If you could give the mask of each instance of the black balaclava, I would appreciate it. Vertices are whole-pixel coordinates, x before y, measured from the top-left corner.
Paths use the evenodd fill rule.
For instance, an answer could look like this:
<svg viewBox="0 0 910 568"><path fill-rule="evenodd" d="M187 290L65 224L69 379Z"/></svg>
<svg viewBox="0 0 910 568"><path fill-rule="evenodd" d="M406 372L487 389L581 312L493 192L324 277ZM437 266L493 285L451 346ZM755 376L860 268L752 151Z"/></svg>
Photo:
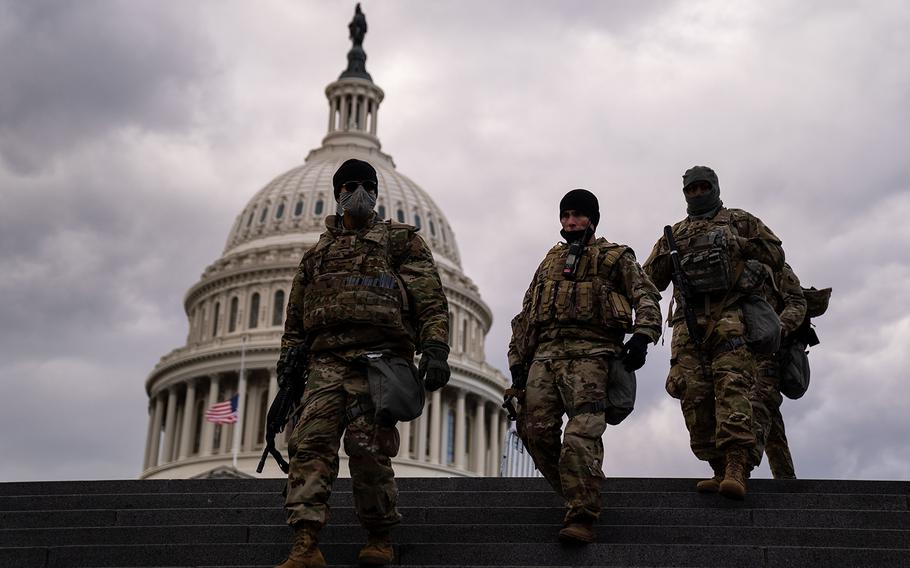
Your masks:
<svg viewBox="0 0 910 568"><path fill-rule="evenodd" d="M337 203L336 213L339 217L347 211L355 218L366 218L375 206L378 189L378 182L375 169L367 162L355 159L349 159L340 166L333 177L334 196ZM348 193L340 197L340 191L343 184L350 181L372 181L377 184L376 193L369 192L362 187L353 193Z"/></svg>
<svg viewBox="0 0 910 568"><path fill-rule="evenodd" d="M696 182L707 182L711 187L711 191L704 195L696 197L686 197L688 215L692 218L701 219L711 218L724 205L720 198L720 189L718 179L716 174L711 168L704 166L694 166L685 172L683 179L683 189Z"/></svg>
<svg viewBox="0 0 910 568"><path fill-rule="evenodd" d="M590 219L591 231L598 225L600 217L598 200L595 195L589 191L584 189L574 189L566 194L561 200L559 206L559 213L561 218L563 212L567 210L574 210ZM572 242L582 238L586 230L569 231L561 230L560 233L567 242Z"/></svg>

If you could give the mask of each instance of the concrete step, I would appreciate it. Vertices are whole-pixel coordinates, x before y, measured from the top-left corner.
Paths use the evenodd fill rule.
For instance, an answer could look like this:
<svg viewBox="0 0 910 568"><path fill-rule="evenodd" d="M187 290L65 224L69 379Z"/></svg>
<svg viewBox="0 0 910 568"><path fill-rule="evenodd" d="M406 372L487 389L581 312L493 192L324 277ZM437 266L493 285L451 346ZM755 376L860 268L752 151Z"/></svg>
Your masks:
<svg viewBox="0 0 910 568"><path fill-rule="evenodd" d="M0 483L0 496L14 495L52 495L114 493L206 493L212 492L231 493L251 492L256 493L281 493L287 483L282 479L264 478L258 479L124 480L30 482L14 482ZM910 481L816 480L784 480L754 479L749 482L749 494L765 493L886 494L910 495ZM477 491L488 492L511 491L550 491L547 482L541 478L404 478L396 480L401 491ZM606 478L604 491L627 492L691 492L699 479L679 478ZM352 491L350 478L339 478L334 486L336 491Z"/></svg>
<svg viewBox="0 0 910 568"><path fill-rule="evenodd" d="M622 508L605 507L600 524L613 525L758 526L901 529L910 526L910 512L900 511L800 510L757 510L729 508L692 508L684 509ZM280 506L271 507L218 509L164 509L0 512L0 526L23 528L195 525L217 524L222 525L283 525L285 518ZM421 508L399 507L404 524L445 524L449 525L492 524L551 524L561 522L565 511L561 507L539 508L535 507L487 509L479 516L477 507ZM357 524L356 512L350 506L331 509L333 524Z"/></svg>
<svg viewBox="0 0 910 568"><path fill-rule="evenodd" d="M686 492L603 492L603 503L612 507L629 507L670 509L699 507L714 508L780 509L826 509L904 511L910 510L909 496L898 494L751 493L746 501L735 501L715 495L699 494L691 490ZM218 509L225 508L282 506L284 499L279 493L229 492L203 492L197 493L72 494L5 496L0 497L0 511L113 509L194 508ZM412 507L437 507L474 506L479 508L562 507L565 502L549 490L523 492L431 491L400 491L399 503ZM353 506L353 494L348 491L335 491L329 503L335 507Z"/></svg>
<svg viewBox="0 0 910 568"><path fill-rule="evenodd" d="M829 548L690 545L621 545L598 543L582 548L566 548L556 544L533 543L514 546L499 544L452 544L420 543L395 545L396 565L485 566L515 565L520 566L643 566L718 567L741 566L797 566L854 567L907 566L910 561L910 551L868 548ZM279 544L224 544L213 546L201 546L193 544L164 544L135 546L62 546L50 548L0 548L1 565L29 568L192 566L274 565L284 559L288 546ZM320 544L328 563L336 565L354 565L359 545Z"/></svg>
<svg viewBox="0 0 910 568"><path fill-rule="evenodd" d="M542 479L400 479L403 524L395 531L397 565L418 566L740 566L744 568L782 566L910 566L910 482L811 480L750 482L750 494L743 503L695 493L692 479L609 479L605 485L605 509L597 530L599 543L582 549L565 549L555 541L565 508ZM0 484L0 567L223 566L273 566L286 555L291 538L282 509L284 480L189 480L26 483ZM352 564L365 536L353 510L350 480L339 480L332 498L332 519L321 535L321 547L331 564Z"/></svg>
<svg viewBox="0 0 910 568"><path fill-rule="evenodd" d="M769 546L879 548L910 549L910 529L845 529L790 527L618 525L605 524L597 527L599 542L615 544L685 544ZM206 545L228 543L286 544L291 534L287 527L275 525L176 525L171 526L66 528L0 529L0 547L29 547L87 545L125 545L177 543ZM401 544L426 543L503 543L518 544L557 542L556 536L561 524L548 525L436 525L398 526L393 533L395 542ZM323 542L355 544L364 542L366 532L358 525L329 524L321 533Z"/></svg>

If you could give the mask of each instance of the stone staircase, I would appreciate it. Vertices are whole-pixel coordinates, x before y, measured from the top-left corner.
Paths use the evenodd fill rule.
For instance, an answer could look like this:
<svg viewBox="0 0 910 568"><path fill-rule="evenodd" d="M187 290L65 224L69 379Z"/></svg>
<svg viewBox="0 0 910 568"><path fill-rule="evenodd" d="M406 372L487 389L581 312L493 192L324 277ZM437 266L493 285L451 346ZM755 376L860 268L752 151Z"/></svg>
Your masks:
<svg viewBox="0 0 910 568"><path fill-rule="evenodd" d="M562 504L540 478L399 479L402 524L394 533L397 564L412 566L614 566L859 567L871 566L910 567L910 482L810 480L782 481L752 480L746 502L734 502L715 495L696 495L692 479L610 478L604 486L605 511L598 529L599 543L583 548L564 549L555 541L563 513ZM284 524L282 481L268 479L0 483L0 567L107 567L272 566L282 560L289 547L291 532ZM350 479L337 481L330 524L323 532L321 547L330 565L352 565L365 536L353 512Z"/></svg>

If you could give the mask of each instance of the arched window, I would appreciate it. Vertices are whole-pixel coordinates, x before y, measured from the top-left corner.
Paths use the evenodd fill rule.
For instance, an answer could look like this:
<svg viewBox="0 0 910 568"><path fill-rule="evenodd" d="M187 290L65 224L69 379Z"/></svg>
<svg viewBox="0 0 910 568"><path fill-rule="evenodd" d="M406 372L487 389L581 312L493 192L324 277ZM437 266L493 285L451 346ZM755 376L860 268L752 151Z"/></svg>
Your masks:
<svg viewBox="0 0 910 568"><path fill-rule="evenodd" d="M260 294L257 292L252 295L250 304L249 319L249 323L248 327L251 329L254 329L258 327L259 312L260 304Z"/></svg>
<svg viewBox="0 0 910 568"><path fill-rule="evenodd" d="M276 213L275 218L280 220L283 216L285 209L285 202L280 202L276 210Z"/></svg>
<svg viewBox="0 0 910 568"><path fill-rule="evenodd" d="M268 206L267 206L263 208L263 209L260 216L259 223L263 223L266 219L268 212Z"/></svg>
<svg viewBox="0 0 910 568"><path fill-rule="evenodd" d="M436 236L436 232L435 225L432 219L429 219L428 222L431 235L431 236L435 237Z"/></svg>
<svg viewBox="0 0 910 568"><path fill-rule="evenodd" d="M251 210L248 216L247 222L246 223L246 227L250 227L254 217L255 210Z"/></svg>
<svg viewBox="0 0 910 568"><path fill-rule="evenodd" d="M228 332L234 332L236 329L239 304L239 300L236 296L231 299L230 306L228 328Z"/></svg>
<svg viewBox="0 0 910 568"><path fill-rule="evenodd" d="M272 322L272 326L280 326L283 322L284 308L285 294L283 290L277 290L274 295Z"/></svg>
<svg viewBox="0 0 910 568"><path fill-rule="evenodd" d="M440 230L442 237L443 243L447 243L445 226L442 224L440 224Z"/></svg>
<svg viewBox="0 0 910 568"><path fill-rule="evenodd" d="M421 228L421 218L419 214L415 212L414 217L414 223L416 228L419 229Z"/></svg>
<svg viewBox="0 0 910 568"><path fill-rule="evenodd" d="M316 203L315 205L314 214L318 216L318 215L322 215L324 208L324 202L322 198L320 198Z"/></svg>
<svg viewBox="0 0 910 568"><path fill-rule="evenodd" d="M465 319L462 324L462 352L468 352L468 323Z"/></svg>
<svg viewBox="0 0 910 568"><path fill-rule="evenodd" d="M400 207L397 211L397 216L398 222L403 223L405 222L405 216L404 212Z"/></svg>
<svg viewBox="0 0 910 568"><path fill-rule="evenodd" d="M295 206L294 211L294 217L298 217L302 214L304 206L304 202L302 197L300 198L299 198Z"/></svg>
<svg viewBox="0 0 910 568"><path fill-rule="evenodd" d="M381 219L385 219L386 215L386 210L385 205L380 204L378 207L378 215Z"/></svg>
<svg viewBox="0 0 910 568"><path fill-rule="evenodd" d="M213 319L212 336L214 337L218 334L218 330L220 315L220 302L216 302L214 306Z"/></svg>

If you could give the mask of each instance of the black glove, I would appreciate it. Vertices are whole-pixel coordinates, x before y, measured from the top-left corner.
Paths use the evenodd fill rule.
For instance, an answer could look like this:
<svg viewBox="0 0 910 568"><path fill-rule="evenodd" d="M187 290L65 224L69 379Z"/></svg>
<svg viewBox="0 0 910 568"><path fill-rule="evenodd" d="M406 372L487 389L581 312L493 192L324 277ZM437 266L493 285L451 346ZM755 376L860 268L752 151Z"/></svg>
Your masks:
<svg viewBox="0 0 910 568"><path fill-rule="evenodd" d="M641 368L645 363L648 345L651 341L648 337L642 334L636 333L624 344L622 351L621 358L625 371L632 372Z"/></svg>
<svg viewBox="0 0 910 568"><path fill-rule="evenodd" d="M527 387L528 373L524 365L518 364L510 367L510 371L511 375L513 388L519 390L523 390Z"/></svg>
<svg viewBox="0 0 910 568"><path fill-rule="evenodd" d="M439 341L429 340L422 347L422 355L418 369L418 377L423 380L427 391L431 392L443 387L448 383L451 373L447 360L448 355L450 350L448 345Z"/></svg>

